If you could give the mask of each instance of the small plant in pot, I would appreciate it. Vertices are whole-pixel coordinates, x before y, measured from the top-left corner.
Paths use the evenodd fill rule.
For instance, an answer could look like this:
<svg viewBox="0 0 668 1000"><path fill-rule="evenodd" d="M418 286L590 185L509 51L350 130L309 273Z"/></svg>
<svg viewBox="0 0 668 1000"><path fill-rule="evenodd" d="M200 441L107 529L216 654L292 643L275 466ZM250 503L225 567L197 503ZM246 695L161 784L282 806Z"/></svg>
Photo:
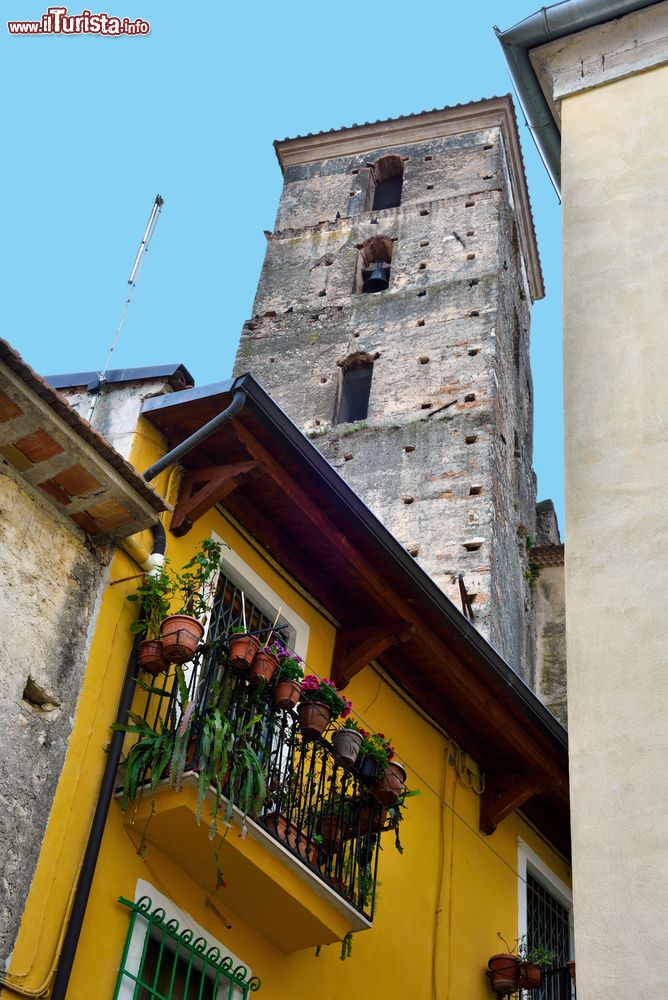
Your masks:
<svg viewBox="0 0 668 1000"><path fill-rule="evenodd" d="M139 619L130 626L131 633L135 635L145 633L145 638L139 643L138 656L138 664L140 668L154 674L165 672L168 666L163 651L160 635L161 623L169 612L170 600L174 591L174 584L167 569L164 567L155 573L146 575L144 581L134 594L129 595L127 599L131 602L141 602Z"/></svg>
<svg viewBox="0 0 668 1000"><path fill-rule="evenodd" d="M406 773L402 765L395 760L395 751L388 738L382 733L365 733L361 749L360 776L364 779L369 781L371 792L384 806L391 807L397 802L402 792L406 777Z"/></svg>
<svg viewBox="0 0 668 1000"><path fill-rule="evenodd" d="M260 648L260 641L257 636L248 634L246 626L236 626L231 629L228 641L229 643L229 660L232 666L239 670L245 670L250 668L255 656Z"/></svg>
<svg viewBox="0 0 668 1000"><path fill-rule="evenodd" d="M279 643L275 643L281 647L277 653L278 665L275 684L272 694L273 703L279 709L293 709L297 704L301 695L301 684L304 674L301 657L284 647Z"/></svg>
<svg viewBox="0 0 668 1000"><path fill-rule="evenodd" d="M300 719L302 733L306 739L312 739L322 734L329 722L335 720L339 717L345 718L350 714L352 703L340 694L335 684L327 679L320 679L313 675L307 675L302 682L301 701L298 711Z"/></svg>
<svg viewBox="0 0 668 1000"><path fill-rule="evenodd" d="M522 988L540 988L542 969L551 966L558 957L558 953L542 945L528 947L526 936L523 935L518 941L518 956L520 967L518 981L518 986Z"/></svg>
<svg viewBox="0 0 668 1000"><path fill-rule="evenodd" d="M338 763L344 766L353 766L359 754L363 739L363 732L353 718L349 716L345 720L343 726L337 729L331 737L332 744Z"/></svg>
<svg viewBox="0 0 668 1000"><path fill-rule="evenodd" d="M277 641L268 641L266 645L260 647L253 657L250 670L251 679L259 683L262 682L266 684L271 680L278 667L278 654L281 647Z"/></svg>
<svg viewBox="0 0 668 1000"><path fill-rule="evenodd" d="M211 610L215 593L215 577L221 566L221 544L211 539L203 539L200 548L184 567L182 572L174 574L175 580L175 593L181 598L181 605L178 611L164 619L161 628L161 637L165 656L170 662L183 663L192 658L204 633L204 624Z"/></svg>

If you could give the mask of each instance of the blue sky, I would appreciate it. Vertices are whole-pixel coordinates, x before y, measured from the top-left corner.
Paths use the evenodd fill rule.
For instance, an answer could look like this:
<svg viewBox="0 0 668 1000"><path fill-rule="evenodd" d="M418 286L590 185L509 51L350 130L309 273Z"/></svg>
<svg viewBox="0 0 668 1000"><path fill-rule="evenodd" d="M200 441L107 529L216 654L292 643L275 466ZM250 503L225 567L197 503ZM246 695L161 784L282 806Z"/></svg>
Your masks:
<svg viewBox="0 0 668 1000"><path fill-rule="evenodd" d="M114 0L99 7L91 0L89 9L151 21L151 33L146 37L108 38L94 36L10 37L2 25L0 60L4 100L2 294L3 335L43 374L101 368L127 295L127 278L155 194L165 197L164 209L115 355L114 367L183 362L201 385L228 377L243 320L248 319L266 244L262 230L272 230L282 180L272 146L273 139L505 94L511 82L491 26L506 28L535 10L527 0L401 3L338 2L325 5L293 0L226 5L211 1L179 5L170 0ZM520 114L521 135L548 296L533 309L532 348L536 412L535 456L540 498L553 497L563 526L560 250L560 206ZM6 0L5 18L38 19L48 6L22 0Z"/></svg>

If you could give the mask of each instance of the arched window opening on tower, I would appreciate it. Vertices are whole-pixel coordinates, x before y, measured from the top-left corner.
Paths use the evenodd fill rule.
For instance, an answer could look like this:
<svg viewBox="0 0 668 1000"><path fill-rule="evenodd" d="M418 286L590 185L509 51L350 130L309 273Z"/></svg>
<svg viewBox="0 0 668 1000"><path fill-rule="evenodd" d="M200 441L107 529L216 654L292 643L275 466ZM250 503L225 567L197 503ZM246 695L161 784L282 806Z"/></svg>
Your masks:
<svg viewBox="0 0 668 1000"><path fill-rule="evenodd" d="M375 162L371 169L370 184L371 199L370 210L374 211L398 207L401 203L404 164L402 159L395 155L388 155Z"/></svg>
<svg viewBox="0 0 668 1000"><path fill-rule="evenodd" d="M338 403L334 424L348 423L363 420L367 418L374 358L367 353L358 353L347 358L342 364L340 382Z"/></svg>
<svg viewBox="0 0 668 1000"><path fill-rule="evenodd" d="M393 241L386 237L375 237L358 247L358 263L355 284L355 291L365 293L374 293L386 290L389 286L393 246Z"/></svg>

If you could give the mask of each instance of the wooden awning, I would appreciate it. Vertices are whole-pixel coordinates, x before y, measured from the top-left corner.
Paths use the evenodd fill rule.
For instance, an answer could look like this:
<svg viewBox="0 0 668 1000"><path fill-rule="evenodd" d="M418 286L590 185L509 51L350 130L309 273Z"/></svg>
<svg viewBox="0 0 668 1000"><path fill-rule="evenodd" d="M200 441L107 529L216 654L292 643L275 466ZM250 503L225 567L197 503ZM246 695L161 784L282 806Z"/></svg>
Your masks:
<svg viewBox="0 0 668 1000"><path fill-rule="evenodd" d="M564 729L514 671L482 637L250 375L235 380L146 400L141 413L175 446L229 406L234 392L242 388L247 398L240 412L181 460L185 470L183 491L174 511L176 532L183 533L204 510L219 503L333 616L339 626L332 676L342 684L373 659L486 770L487 790L482 802L481 828L488 832L518 806L564 854L569 851L569 820L567 738Z"/></svg>

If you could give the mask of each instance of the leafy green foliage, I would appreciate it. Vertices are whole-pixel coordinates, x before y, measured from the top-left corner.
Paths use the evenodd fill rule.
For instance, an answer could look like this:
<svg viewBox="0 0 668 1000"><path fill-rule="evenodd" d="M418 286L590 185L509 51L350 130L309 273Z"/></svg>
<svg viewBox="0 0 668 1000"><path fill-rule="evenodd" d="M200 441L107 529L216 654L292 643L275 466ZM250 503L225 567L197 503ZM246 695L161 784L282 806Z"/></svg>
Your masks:
<svg viewBox="0 0 668 1000"><path fill-rule="evenodd" d="M141 602L140 617L129 627L132 634L146 633L146 638L155 639L159 637L161 623L169 613L170 601L174 594L175 584L168 569L164 567L155 575L147 575L134 594L129 595L127 600L131 602Z"/></svg>
<svg viewBox="0 0 668 1000"><path fill-rule="evenodd" d="M215 594L215 577L220 568L221 562L222 544L206 537L198 550L189 562L184 566L182 572L174 574L175 592L180 598L181 604L176 613L188 614L200 621L206 618L211 608Z"/></svg>

